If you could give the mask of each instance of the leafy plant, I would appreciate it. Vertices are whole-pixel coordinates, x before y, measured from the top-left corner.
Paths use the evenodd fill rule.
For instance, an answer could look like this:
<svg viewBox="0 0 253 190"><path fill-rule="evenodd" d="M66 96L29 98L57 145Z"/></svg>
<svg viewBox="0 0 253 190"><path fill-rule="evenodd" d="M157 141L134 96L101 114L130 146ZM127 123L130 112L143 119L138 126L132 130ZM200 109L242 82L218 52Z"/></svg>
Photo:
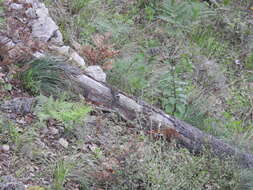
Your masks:
<svg viewBox="0 0 253 190"><path fill-rule="evenodd" d="M91 110L90 106L80 104L80 103L69 102L64 100L65 99L60 99L54 100L52 96L48 98L44 96L41 95L38 100L38 104L35 109L36 109L36 113L39 118L41 122L48 119L55 119L62 122L65 126L66 129L71 129L74 125L81 124L82 120Z"/></svg>
<svg viewBox="0 0 253 190"><path fill-rule="evenodd" d="M191 61L187 58L182 57L180 63L176 63L172 60L167 60L166 63L169 67L168 72L162 75L159 81L159 86L157 87L160 95L159 96L159 100L158 100L161 104L162 108L168 113L176 116L180 118L183 118L186 111L187 103L187 97L189 82L185 81L187 80L182 80L183 75L188 72L189 74L192 70L192 66L189 61Z"/></svg>
<svg viewBox="0 0 253 190"><path fill-rule="evenodd" d="M199 27L194 28L194 29L191 35L192 41L196 43L200 48L202 53L207 56L210 57L224 57L227 52L228 46L225 42L221 42L221 41L218 35L210 26L204 27L204 28L199 26Z"/></svg>
<svg viewBox="0 0 253 190"><path fill-rule="evenodd" d="M205 15L206 17L208 13L207 8L205 4L200 2L193 2L188 0L186 1L179 1L179 2L175 0L165 0L161 9L160 8L161 15L157 18L159 18L164 21L168 24L169 31L175 34L175 32L185 31L195 23L193 22L198 22L202 19L199 17Z"/></svg>
<svg viewBox="0 0 253 190"><path fill-rule="evenodd" d="M10 137L10 138L15 145L19 145L21 141L21 134L20 134L18 129L14 124L10 123L8 125L8 133Z"/></svg>

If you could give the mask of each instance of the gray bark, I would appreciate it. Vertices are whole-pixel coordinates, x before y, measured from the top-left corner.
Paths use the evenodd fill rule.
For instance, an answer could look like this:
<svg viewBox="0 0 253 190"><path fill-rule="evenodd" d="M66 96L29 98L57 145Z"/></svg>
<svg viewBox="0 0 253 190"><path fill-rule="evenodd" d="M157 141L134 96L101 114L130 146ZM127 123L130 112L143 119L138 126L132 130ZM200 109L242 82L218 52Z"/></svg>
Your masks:
<svg viewBox="0 0 253 190"><path fill-rule="evenodd" d="M248 153L243 152L236 148L211 135L207 134L203 132L197 128L182 121L167 114L161 110L156 108L141 100L135 97L130 96L113 88L106 84L95 80L90 77L83 74L76 77L75 79L78 83L82 92L83 96L88 100L97 104L115 111L119 114L126 120L131 122L136 126L141 126L141 129L147 130L171 128L176 130L182 137L180 143L192 152L197 153L201 153L204 149L208 148L211 150L212 154L222 159L229 157L235 158L239 165L244 168L253 168L253 155Z"/></svg>

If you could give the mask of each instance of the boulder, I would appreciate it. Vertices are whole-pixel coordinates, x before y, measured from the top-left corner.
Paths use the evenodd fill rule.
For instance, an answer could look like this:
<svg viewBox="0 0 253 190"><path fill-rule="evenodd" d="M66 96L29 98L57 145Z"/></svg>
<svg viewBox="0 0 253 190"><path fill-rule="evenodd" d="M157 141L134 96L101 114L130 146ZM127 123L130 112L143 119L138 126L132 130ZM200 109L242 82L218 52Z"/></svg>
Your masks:
<svg viewBox="0 0 253 190"><path fill-rule="evenodd" d="M98 81L105 82L106 82L106 75L103 71L101 67L97 65L93 65L95 66L90 66L85 69L85 73L93 78Z"/></svg>
<svg viewBox="0 0 253 190"><path fill-rule="evenodd" d="M63 40L62 35L59 31L58 27L49 15L49 14L48 10L43 3L39 3L37 7L35 5L34 7L37 17L37 19L33 20L32 27L32 36L35 38L37 38L42 41L47 42L52 40L57 44L63 44ZM34 14L31 9L30 12L31 16L35 15Z"/></svg>

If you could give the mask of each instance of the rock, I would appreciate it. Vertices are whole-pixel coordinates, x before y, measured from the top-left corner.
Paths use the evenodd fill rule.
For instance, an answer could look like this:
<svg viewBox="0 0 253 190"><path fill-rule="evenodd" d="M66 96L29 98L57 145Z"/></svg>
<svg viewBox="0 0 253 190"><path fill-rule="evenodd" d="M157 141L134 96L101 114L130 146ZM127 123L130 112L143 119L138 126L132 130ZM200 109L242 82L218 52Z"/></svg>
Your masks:
<svg viewBox="0 0 253 190"><path fill-rule="evenodd" d="M60 143L58 144L61 144L64 148L68 148L68 143L64 138L60 138L58 142Z"/></svg>
<svg viewBox="0 0 253 190"><path fill-rule="evenodd" d="M34 54L33 52L33 56L36 58L41 58L45 57L45 54L39 52L35 52Z"/></svg>
<svg viewBox="0 0 253 190"><path fill-rule="evenodd" d="M77 63L77 64L81 66L85 66L85 62L83 58L76 52L75 51L70 54L70 59Z"/></svg>
<svg viewBox="0 0 253 190"><path fill-rule="evenodd" d="M26 190L25 185L22 183L18 181L14 177L10 176L2 176L0 179L0 189L3 190Z"/></svg>
<svg viewBox="0 0 253 190"><path fill-rule="evenodd" d="M50 134L55 135L59 134L59 130L53 127L51 128L50 129Z"/></svg>
<svg viewBox="0 0 253 190"><path fill-rule="evenodd" d="M53 47L54 50L58 52L56 53L59 53L61 55L69 56L70 47L68 46L63 46L59 47Z"/></svg>
<svg viewBox="0 0 253 190"><path fill-rule="evenodd" d="M51 46L50 48L55 51L59 54L67 57L72 61L77 64L83 67L85 66L85 62L83 58L76 52L71 48L68 46L60 46L62 47L55 46Z"/></svg>
<svg viewBox="0 0 253 190"><path fill-rule="evenodd" d="M50 41L52 44L56 44L63 45L63 37L60 31L58 30L57 29L53 35L55 36L51 38Z"/></svg>
<svg viewBox="0 0 253 190"><path fill-rule="evenodd" d="M12 3L10 6L11 9L15 10L19 10L23 8L23 5L22 4Z"/></svg>
<svg viewBox="0 0 253 190"><path fill-rule="evenodd" d="M3 152L8 152L10 149L9 145L5 144L1 146L0 150Z"/></svg>
<svg viewBox="0 0 253 190"><path fill-rule="evenodd" d="M62 36L60 32L58 32L58 27L49 15L48 9L47 9L43 3L40 3L38 7L35 9L38 19L35 19L32 24L32 36L41 40L42 41L47 42L53 39L54 37L54 42L58 44L63 44L63 40Z"/></svg>
<svg viewBox="0 0 253 190"><path fill-rule="evenodd" d="M18 97L8 101L6 101L1 105L0 106L0 110L6 111L9 112L13 112L17 114L25 114L30 113L32 109L36 102L35 98Z"/></svg>
<svg viewBox="0 0 253 190"><path fill-rule="evenodd" d="M25 12L25 14L27 17L32 19L37 18L37 15L35 9L31 8L28 8Z"/></svg>
<svg viewBox="0 0 253 190"><path fill-rule="evenodd" d="M106 82L106 75L103 71L101 67L97 65L93 66L90 66L85 69L85 73L98 81L105 82Z"/></svg>
<svg viewBox="0 0 253 190"><path fill-rule="evenodd" d="M29 4L38 3L38 1L36 0L24 0L24 3Z"/></svg>

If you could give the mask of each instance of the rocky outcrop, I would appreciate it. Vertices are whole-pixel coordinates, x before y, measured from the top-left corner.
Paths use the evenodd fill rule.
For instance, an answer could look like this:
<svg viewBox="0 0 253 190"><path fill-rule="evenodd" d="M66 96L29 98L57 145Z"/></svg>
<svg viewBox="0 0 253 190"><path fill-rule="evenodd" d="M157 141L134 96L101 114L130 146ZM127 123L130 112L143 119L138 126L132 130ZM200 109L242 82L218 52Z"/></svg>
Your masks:
<svg viewBox="0 0 253 190"><path fill-rule="evenodd" d="M38 0L21 0L14 3L14 2L10 0L6 0L5 4L7 8L7 31L8 35L6 36L2 35L0 35L0 42L5 42L6 49L11 49L9 57L5 60L6 64L10 64L9 60L16 57L18 53L23 52L27 57L29 53L35 58L39 58L44 56L44 54L50 54L63 56L69 59L67 60L84 68L86 64L84 60L75 50L68 46L64 46L62 35L57 25L50 16L48 10L43 3ZM104 82L106 81L106 75L103 71L101 67L97 65L98 66L93 66L87 67L85 71L96 80ZM20 60L23 60L21 56Z"/></svg>

